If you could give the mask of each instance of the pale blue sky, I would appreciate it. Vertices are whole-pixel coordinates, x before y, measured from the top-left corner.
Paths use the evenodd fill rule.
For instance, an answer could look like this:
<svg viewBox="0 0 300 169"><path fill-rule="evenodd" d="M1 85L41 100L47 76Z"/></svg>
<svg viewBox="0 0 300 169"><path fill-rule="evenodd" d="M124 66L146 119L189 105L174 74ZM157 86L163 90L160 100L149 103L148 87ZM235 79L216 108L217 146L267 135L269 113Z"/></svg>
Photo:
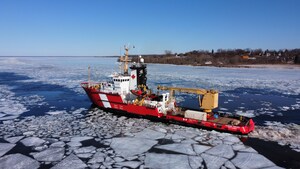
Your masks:
<svg viewBox="0 0 300 169"><path fill-rule="evenodd" d="M164 53L165 49L175 52L184 52L202 49L208 50L222 48L254 48L271 49L300 48L300 0L208 0L204 1L198 0L18 0L0 0L0 56L89 56L119 55L120 47L128 42L137 46L131 53L137 54Z"/></svg>

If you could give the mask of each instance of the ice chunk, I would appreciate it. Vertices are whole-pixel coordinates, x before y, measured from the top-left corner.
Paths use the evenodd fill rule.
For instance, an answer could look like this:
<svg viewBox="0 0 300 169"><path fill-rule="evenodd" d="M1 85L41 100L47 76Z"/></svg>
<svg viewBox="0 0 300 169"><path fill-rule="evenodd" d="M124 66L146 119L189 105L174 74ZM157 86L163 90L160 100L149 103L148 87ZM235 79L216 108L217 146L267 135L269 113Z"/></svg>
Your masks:
<svg viewBox="0 0 300 169"><path fill-rule="evenodd" d="M211 148L210 146L195 144L193 145L194 151L198 154L200 154L207 150Z"/></svg>
<svg viewBox="0 0 300 169"><path fill-rule="evenodd" d="M242 149L246 149L247 147L243 144L234 144L233 146L232 144L233 150L237 151Z"/></svg>
<svg viewBox="0 0 300 169"><path fill-rule="evenodd" d="M35 160L22 154L18 154L20 153L16 154L13 154L7 155L3 157L0 158L0 168L3 169L35 169L39 168L40 164Z"/></svg>
<svg viewBox="0 0 300 169"><path fill-rule="evenodd" d="M153 146L158 143L157 141L153 140L138 138L129 138L125 137L123 138L112 138L112 141L110 146L114 149L116 153L126 158L127 157L129 157L146 152L147 151Z"/></svg>
<svg viewBox="0 0 300 169"><path fill-rule="evenodd" d="M231 135L226 137L223 139L224 142L228 142L235 143L241 142L239 138L235 136Z"/></svg>
<svg viewBox="0 0 300 169"><path fill-rule="evenodd" d="M172 136L171 134L171 139L174 140L181 140L186 138L182 136L177 134L173 134Z"/></svg>
<svg viewBox="0 0 300 169"><path fill-rule="evenodd" d="M0 118L6 116L6 114L0 112ZM1 100L0 99L0 101L1 101Z"/></svg>
<svg viewBox="0 0 300 169"><path fill-rule="evenodd" d="M5 138L5 140L11 143L16 143L23 138L25 137L23 136L17 136L13 137Z"/></svg>
<svg viewBox="0 0 300 169"><path fill-rule="evenodd" d="M223 144L219 144L221 145L218 145L206 151L205 152L205 153L213 155L220 157L226 158L229 159L233 157L234 156L234 152L231 146L229 145Z"/></svg>
<svg viewBox="0 0 300 169"><path fill-rule="evenodd" d="M87 146L89 147L84 147L74 150L75 154L88 153L90 153L96 150L96 147L92 146Z"/></svg>
<svg viewBox="0 0 300 169"><path fill-rule="evenodd" d="M255 117L254 110L248 110L245 112L241 111L237 111L236 114L242 116L248 117L251 118Z"/></svg>
<svg viewBox="0 0 300 169"><path fill-rule="evenodd" d="M53 167L50 169L72 169L70 168L75 169L82 169L87 167L87 165L75 155L74 154L70 154L70 155L57 164Z"/></svg>
<svg viewBox="0 0 300 169"><path fill-rule="evenodd" d="M141 162L135 161L126 161L124 162L120 162L116 163L116 165L124 167L135 168L136 168L142 164Z"/></svg>
<svg viewBox="0 0 300 169"><path fill-rule="evenodd" d="M93 158L88 161L89 164L92 164L104 162L104 159L107 155L101 152L96 152L93 157Z"/></svg>
<svg viewBox="0 0 300 169"><path fill-rule="evenodd" d="M65 151L64 148L61 148L51 147L41 152L34 154L33 156L36 160L41 161L48 161L46 162L58 161L62 160Z"/></svg>
<svg viewBox="0 0 300 169"><path fill-rule="evenodd" d="M184 131L186 130L178 130L180 131L176 131L175 134L182 136L186 138L193 138L198 135L194 132L189 130Z"/></svg>
<svg viewBox="0 0 300 169"><path fill-rule="evenodd" d="M82 144L80 142L74 141L70 141L72 142L68 142L67 145L69 145L71 147L80 147Z"/></svg>
<svg viewBox="0 0 300 169"><path fill-rule="evenodd" d="M21 139L21 143L25 145L26 146L30 146L28 147L35 146L39 146L41 145L46 141L37 137L29 137L27 138L26 138L22 140Z"/></svg>
<svg viewBox="0 0 300 169"><path fill-rule="evenodd" d="M275 166L275 164L263 156L259 154L255 153L252 153L238 152L236 157L232 159L232 163L239 168L243 169L256 168L263 168Z"/></svg>
<svg viewBox="0 0 300 169"><path fill-rule="evenodd" d="M50 145L50 147L61 147L61 148L65 146L65 143L62 141L58 141L60 142L56 142Z"/></svg>
<svg viewBox="0 0 300 169"><path fill-rule="evenodd" d="M147 139L152 139L154 140L164 138L165 134L164 134L160 132L149 129L144 129L144 130L138 133L133 134L135 135L135 137Z"/></svg>
<svg viewBox="0 0 300 169"><path fill-rule="evenodd" d="M154 147L156 148L164 150L172 151L174 152L181 153L189 155L196 155L196 153L194 152L192 147L191 144L180 144L174 143L176 144L168 144L156 146Z"/></svg>
<svg viewBox="0 0 300 169"><path fill-rule="evenodd" d="M216 169L221 167L227 160L227 159L220 157L207 154L203 153L202 155L201 153L201 156L204 160L208 169Z"/></svg>
<svg viewBox="0 0 300 169"><path fill-rule="evenodd" d="M192 169L197 169L201 167L202 165L203 159L201 157L197 156L188 156L189 162L190 165Z"/></svg>
<svg viewBox="0 0 300 169"><path fill-rule="evenodd" d="M92 157L93 154L91 153L79 153L81 154L77 154L76 153L77 157L82 158L88 158Z"/></svg>
<svg viewBox="0 0 300 169"><path fill-rule="evenodd" d="M231 163L233 162L228 161L225 163L225 167L229 169L236 169L236 167Z"/></svg>
<svg viewBox="0 0 300 169"><path fill-rule="evenodd" d="M276 166L274 166L265 168L266 169L284 169L284 168Z"/></svg>
<svg viewBox="0 0 300 169"><path fill-rule="evenodd" d="M87 136L76 136L71 138L71 142L79 142L93 139L93 137Z"/></svg>
<svg viewBox="0 0 300 169"><path fill-rule="evenodd" d="M183 155L167 154L149 153L146 154L145 163L145 168L160 168L179 169L190 169L189 160L187 155Z"/></svg>
<svg viewBox="0 0 300 169"><path fill-rule="evenodd" d="M83 108L80 108L78 109L73 111L72 114L78 114L88 109Z"/></svg>
<svg viewBox="0 0 300 169"><path fill-rule="evenodd" d="M52 111L45 113L51 115L55 115L67 113L65 110L61 110L63 111Z"/></svg>
<svg viewBox="0 0 300 169"><path fill-rule="evenodd" d="M248 147L244 149L240 149L239 151L243 152L247 152L256 153L258 152L251 147Z"/></svg>
<svg viewBox="0 0 300 169"><path fill-rule="evenodd" d="M15 119L19 117L18 115L8 115L10 116L1 117L0 120L1 121L7 120L11 120Z"/></svg>
<svg viewBox="0 0 300 169"><path fill-rule="evenodd" d="M16 144L6 143L0 143L0 157L6 153L14 147L15 147Z"/></svg>

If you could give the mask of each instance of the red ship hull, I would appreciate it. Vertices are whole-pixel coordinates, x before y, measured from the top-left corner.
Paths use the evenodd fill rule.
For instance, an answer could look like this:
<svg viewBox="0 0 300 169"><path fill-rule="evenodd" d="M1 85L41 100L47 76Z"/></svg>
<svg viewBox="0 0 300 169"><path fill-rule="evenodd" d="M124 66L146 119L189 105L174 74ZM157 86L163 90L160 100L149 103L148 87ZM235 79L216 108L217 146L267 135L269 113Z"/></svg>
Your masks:
<svg viewBox="0 0 300 169"><path fill-rule="evenodd" d="M169 113L167 114L159 113L158 108L155 107L141 106L130 103L124 103L120 94L114 93L107 93L103 92L91 87L87 87L88 82L85 82L81 85L85 91L92 102L94 104L100 108L109 109L117 111L122 111L130 114L134 114L144 116L149 116L161 119L167 119L165 120L175 121L187 124L218 130L234 133L241 134L247 134L254 130L255 125L252 119L248 119L246 123L243 123L239 125L231 125L219 123L211 117L205 121L203 120L199 120L187 118Z"/></svg>

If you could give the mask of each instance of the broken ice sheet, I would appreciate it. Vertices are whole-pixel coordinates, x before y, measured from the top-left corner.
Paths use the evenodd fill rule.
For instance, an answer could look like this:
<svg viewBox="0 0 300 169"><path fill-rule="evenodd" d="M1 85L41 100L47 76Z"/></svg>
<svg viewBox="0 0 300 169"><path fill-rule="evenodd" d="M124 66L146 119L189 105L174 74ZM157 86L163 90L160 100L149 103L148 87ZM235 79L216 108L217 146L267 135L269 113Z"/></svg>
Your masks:
<svg viewBox="0 0 300 169"><path fill-rule="evenodd" d="M187 169L191 168L189 164L189 160L187 155L164 154L152 153L148 153L146 154L145 163L145 167L148 168L162 168L183 169Z"/></svg>
<svg viewBox="0 0 300 169"><path fill-rule="evenodd" d="M172 151L174 152L190 155L196 155L196 153L195 153L191 144L179 144L176 143L172 144L168 144L156 146L154 147L156 148L164 150Z"/></svg>
<svg viewBox="0 0 300 169"><path fill-rule="evenodd" d="M232 163L239 168L243 169L254 168L263 168L275 166L275 164L263 156L259 154L255 153L252 153L238 152L236 157L232 159Z"/></svg>
<svg viewBox="0 0 300 169"><path fill-rule="evenodd" d="M158 141L140 138L129 138L126 137L122 138L112 138L112 141L110 146L114 149L116 153L126 158L127 157L129 157L146 152L147 151L153 146L158 143Z"/></svg>

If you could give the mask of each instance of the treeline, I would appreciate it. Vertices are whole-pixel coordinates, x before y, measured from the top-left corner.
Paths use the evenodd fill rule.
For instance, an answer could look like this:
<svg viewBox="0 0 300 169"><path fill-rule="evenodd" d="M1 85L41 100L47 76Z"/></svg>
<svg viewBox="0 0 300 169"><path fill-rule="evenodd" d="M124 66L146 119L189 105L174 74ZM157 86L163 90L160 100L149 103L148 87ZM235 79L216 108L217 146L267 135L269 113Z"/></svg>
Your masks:
<svg viewBox="0 0 300 169"><path fill-rule="evenodd" d="M177 65L207 65L222 66L248 64L300 64L300 49L282 50L273 50L251 49L218 49L217 51L211 50L212 51L204 50L194 50L189 52L183 53L172 53L172 51L166 50L165 54L157 55L143 55L144 59L146 63L176 64ZM137 57L133 55L132 60L137 62Z"/></svg>

